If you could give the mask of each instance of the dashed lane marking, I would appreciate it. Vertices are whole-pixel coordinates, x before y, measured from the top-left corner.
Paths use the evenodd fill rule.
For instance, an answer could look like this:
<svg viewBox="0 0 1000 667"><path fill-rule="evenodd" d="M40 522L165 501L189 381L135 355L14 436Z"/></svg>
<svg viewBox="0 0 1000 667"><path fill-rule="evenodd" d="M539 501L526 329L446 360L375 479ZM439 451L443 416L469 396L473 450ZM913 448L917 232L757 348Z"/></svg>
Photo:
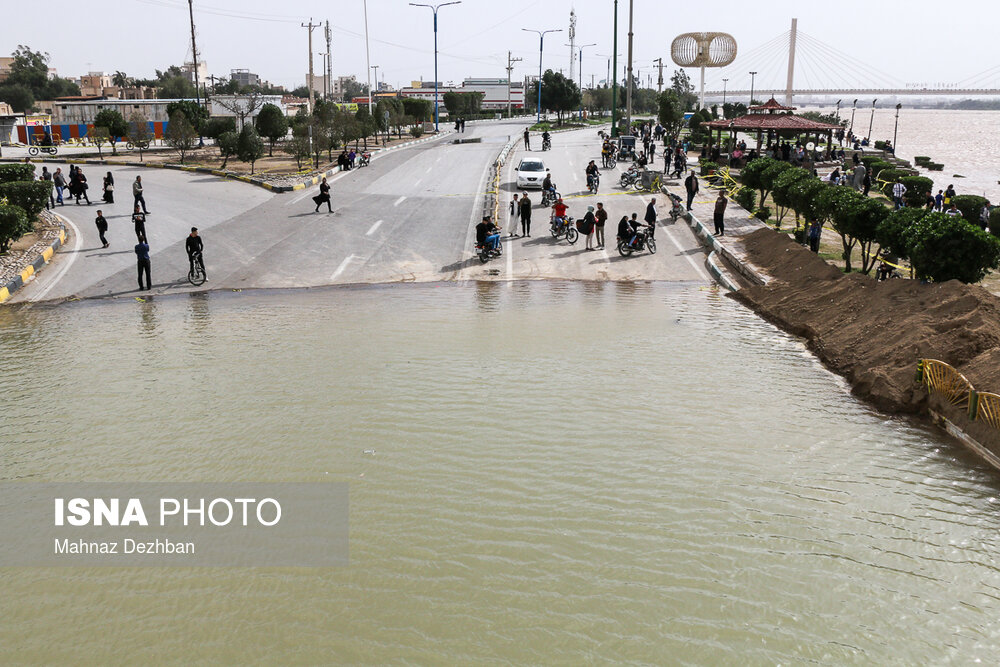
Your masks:
<svg viewBox="0 0 1000 667"><path fill-rule="evenodd" d="M404 196L400 196L394 203L393 206L396 207L404 201L408 197Z"/></svg>
<svg viewBox="0 0 1000 667"><path fill-rule="evenodd" d="M381 225L384 220L380 220L376 221L366 233L366 236L371 236Z"/></svg>
<svg viewBox="0 0 1000 667"><path fill-rule="evenodd" d="M353 253L344 259L335 271L330 278L331 281L335 280L342 274L349 264L356 256Z"/></svg>

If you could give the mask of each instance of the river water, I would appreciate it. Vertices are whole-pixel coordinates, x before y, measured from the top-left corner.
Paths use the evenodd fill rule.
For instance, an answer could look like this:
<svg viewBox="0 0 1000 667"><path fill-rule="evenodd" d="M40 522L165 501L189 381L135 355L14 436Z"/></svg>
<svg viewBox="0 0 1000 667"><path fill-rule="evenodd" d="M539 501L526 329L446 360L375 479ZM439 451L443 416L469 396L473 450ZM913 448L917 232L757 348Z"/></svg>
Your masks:
<svg viewBox="0 0 1000 667"><path fill-rule="evenodd" d="M918 168L921 175L931 178L934 182L935 192L953 184L958 193L985 196L995 205L1000 201L1000 150L997 146L997 138L1000 134L1000 111L908 109L904 107L899 114L897 141L897 156L913 162L914 156L925 155L945 166L939 173ZM854 116L854 131L859 136L868 136L870 127L872 140L892 140L896 129L896 112L894 107L876 109L873 118L869 99L867 108L862 108L862 100ZM851 121L851 108L841 108L841 118ZM832 114L830 107L816 110Z"/></svg>
<svg viewBox="0 0 1000 667"><path fill-rule="evenodd" d="M726 664L829 663L886 664L993 662L1000 647L1000 525L997 476L960 448L921 426L876 413L856 399L796 341L705 285L530 282L399 286L276 292L206 293L137 301L96 301L0 310L1 478L55 481L347 481L351 489L350 566L332 569L146 568L0 568L0 663L171 664L475 663L566 664L621 662Z"/></svg>

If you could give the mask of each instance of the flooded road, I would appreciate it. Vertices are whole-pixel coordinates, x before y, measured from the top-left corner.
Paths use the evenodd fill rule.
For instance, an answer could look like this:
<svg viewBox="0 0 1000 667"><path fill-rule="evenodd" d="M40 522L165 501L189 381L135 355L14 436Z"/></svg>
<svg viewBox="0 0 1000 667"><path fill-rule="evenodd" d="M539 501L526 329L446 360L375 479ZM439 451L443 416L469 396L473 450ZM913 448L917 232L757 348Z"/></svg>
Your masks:
<svg viewBox="0 0 1000 667"><path fill-rule="evenodd" d="M704 284L548 282L536 281L177 295L144 302L98 301L0 310L0 457L4 481L347 481L350 485L350 565L342 568L0 568L0 662L129 663L520 663L935 663L991 661L999 648L998 477L962 449L923 427L881 415L857 400L796 341Z"/></svg>

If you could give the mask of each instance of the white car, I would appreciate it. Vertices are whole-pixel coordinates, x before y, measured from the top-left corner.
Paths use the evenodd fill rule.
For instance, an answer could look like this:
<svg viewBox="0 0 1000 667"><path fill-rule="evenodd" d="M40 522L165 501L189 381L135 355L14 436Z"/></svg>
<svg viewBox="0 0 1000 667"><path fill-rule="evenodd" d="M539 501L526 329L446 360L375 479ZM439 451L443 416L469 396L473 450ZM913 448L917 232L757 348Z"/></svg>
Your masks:
<svg viewBox="0 0 1000 667"><path fill-rule="evenodd" d="M535 158L526 158L521 160L516 169L516 185L518 189L533 188L541 188L546 174L546 168L542 160Z"/></svg>

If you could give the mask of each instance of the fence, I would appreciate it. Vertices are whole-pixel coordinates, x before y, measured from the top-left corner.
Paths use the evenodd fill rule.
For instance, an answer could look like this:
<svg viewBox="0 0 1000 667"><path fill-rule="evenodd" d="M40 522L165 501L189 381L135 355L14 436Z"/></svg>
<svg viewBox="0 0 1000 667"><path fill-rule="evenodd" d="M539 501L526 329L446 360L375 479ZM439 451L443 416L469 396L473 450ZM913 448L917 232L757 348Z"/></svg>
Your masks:
<svg viewBox="0 0 1000 667"><path fill-rule="evenodd" d="M918 380L924 384L930 393L937 393L952 405L966 409L970 420L982 422L1000 430L1000 395L988 392L977 392L967 378L947 363L932 359L921 359L918 363Z"/></svg>
<svg viewBox="0 0 1000 667"><path fill-rule="evenodd" d="M503 166L508 156L516 143L516 139L510 139L501 151L491 167L489 191L487 190L484 202L483 216L490 216L494 224L499 219L500 199L499 195L500 191L500 179Z"/></svg>

